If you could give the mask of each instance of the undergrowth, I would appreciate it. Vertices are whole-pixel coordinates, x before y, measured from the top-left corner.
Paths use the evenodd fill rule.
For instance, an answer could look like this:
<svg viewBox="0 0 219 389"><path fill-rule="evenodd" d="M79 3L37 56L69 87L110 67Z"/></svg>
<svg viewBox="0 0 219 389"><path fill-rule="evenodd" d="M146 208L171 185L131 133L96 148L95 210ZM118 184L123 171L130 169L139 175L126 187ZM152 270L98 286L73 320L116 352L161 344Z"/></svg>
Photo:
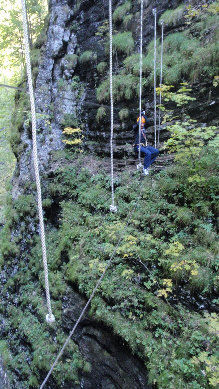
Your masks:
<svg viewBox="0 0 219 389"><path fill-rule="evenodd" d="M196 163L202 178L198 183L191 182L192 168L178 164L154 177L139 183L137 171L131 178L127 171L115 181L115 197L118 208L118 214L110 214L110 178L102 172L94 176L82 167L83 157L76 164L69 153L65 153L66 163L56 171L52 181L48 181L44 187L46 197L45 206L50 207L55 198L59 203L58 227L51 227L47 232L52 304L57 321L57 328L62 324L62 300L76 283L81 293L88 297L105 268L112 253L116 250L112 265L106 274L100 288L92 302L90 314L107 325L128 343L133 352L143 359L148 370L150 382L161 388L211 388L216 386L215 357L217 319L213 312L215 308L215 298L218 280L216 274L217 267L216 220L217 207L216 156L214 150L205 148ZM2 239L4 245L15 243L7 240L11 230L15 231L18 223L22 224L25 244L30 252L27 262L26 250L19 246L23 236L18 235L16 243L21 251L19 264L15 273L8 273L7 281L3 288L4 303L1 309L7 319L4 331L7 341L0 344L2 354L6 364L17 373L25 388L38 387L42 374L48 371L49 363L65 339L64 333L55 327L48 330L44 322L46 308L43 293L44 280L39 237L35 234L29 237L28 232L35 213L32 195L20 197L14 205L15 213L8 217L7 232ZM77 346L72 342L53 376L57 386L61 388L64 378L77 383L77 370L86 369L86 361L80 356ZM2 252L2 262L10 269L16 259L16 251L9 256ZM7 292L16 294L17 306L7 304ZM23 349L20 333L29 343ZM133 214L126 230L125 225L133 208ZM14 350L21 350L16 358Z"/></svg>

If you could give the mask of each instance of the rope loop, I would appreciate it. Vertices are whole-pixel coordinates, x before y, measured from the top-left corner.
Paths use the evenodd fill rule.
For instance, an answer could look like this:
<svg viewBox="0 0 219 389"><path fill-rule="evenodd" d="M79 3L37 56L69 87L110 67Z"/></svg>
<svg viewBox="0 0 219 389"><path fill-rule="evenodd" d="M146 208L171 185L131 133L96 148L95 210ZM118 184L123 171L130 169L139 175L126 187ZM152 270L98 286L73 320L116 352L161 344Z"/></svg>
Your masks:
<svg viewBox="0 0 219 389"><path fill-rule="evenodd" d="M112 29L112 0L109 0L109 25L110 45L110 92L111 112L111 124L110 145L111 165L111 183L112 203L109 210L112 212L117 212L117 209L115 205L114 196L114 175L113 156L113 140L114 122L113 101L113 77L112 73L113 71L112 67L113 63L112 58L113 53L112 46L112 34L113 36Z"/></svg>
<svg viewBox="0 0 219 389"><path fill-rule="evenodd" d="M141 4L140 21L140 54L139 73L140 80L139 83L139 142L138 157L139 163L138 161L137 169L139 169L139 167L141 164L141 149L140 145L141 135L141 120L142 114L141 116L142 110L142 55L143 37L143 0L141 0Z"/></svg>
<svg viewBox="0 0 219 389"><path fill-rule="evenodd" d="M162 81L163 75L163 47L164 29L164 22L165 21L161 20L162 33L161 38L161 52L160 69L160 87L161 89L162 85L163 79ZM158 144L160 143L160 139L161 121L161 109L162 97L161 90L160 88L159 103L159 121L158 138Z"/></svg>
<svg viewBox="0 0 219 389"><path fill-rule="evenodd" d="M156 120L156 84L156 48L156 35L157 37L156 31L157 17L157 13L156 8L153 9L154 21L154 147L156 148L157 141L157 137Z"/></svg>
<svg viewBox="0 0 219 389"><path fill-rule="evenodd" d="M38 159L37 143L36 132L36 115L34 93L33 89L32 76L30 57L30 52L28 32L26 7L25 0L21 0L22 9L23 25L25 52L26 64L28 80L29 91L31 108L32 124L33 155L34 168L37 190L37 201L39 218L41 243L44 268L45 283L45 287L47 304L48 314L46 315L46 319L47 323L51 323L55 321L54 315L52 313L51 303L50 296L48 275L47 254L44 223L42 203L41 185L39 172Z"/></svg>

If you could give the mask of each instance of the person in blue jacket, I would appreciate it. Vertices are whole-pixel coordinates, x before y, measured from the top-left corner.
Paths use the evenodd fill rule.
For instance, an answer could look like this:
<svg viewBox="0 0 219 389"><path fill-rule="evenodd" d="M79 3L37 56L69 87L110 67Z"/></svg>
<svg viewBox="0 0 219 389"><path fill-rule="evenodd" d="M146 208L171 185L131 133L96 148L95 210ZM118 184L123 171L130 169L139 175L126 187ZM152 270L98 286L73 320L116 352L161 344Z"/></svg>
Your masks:
<svg viewBox="0 0 219 389"><path fill-rule="evenodd" d="M140 145L140 150L142 154L144 154L144 161L143 174L148 176L149 172L148 167L155 161L159 153L159 150L153 147L147 146L146 131L145 126L150 123L145 114L144 110L141 114L141 126L140 141L139 138L139 123L140 117L138 117L137 122L133 127L136 132L135 142L134 147L134 149L137 153L139 150L139 143ZM139 168L139 165L136 167Z"/></svg>

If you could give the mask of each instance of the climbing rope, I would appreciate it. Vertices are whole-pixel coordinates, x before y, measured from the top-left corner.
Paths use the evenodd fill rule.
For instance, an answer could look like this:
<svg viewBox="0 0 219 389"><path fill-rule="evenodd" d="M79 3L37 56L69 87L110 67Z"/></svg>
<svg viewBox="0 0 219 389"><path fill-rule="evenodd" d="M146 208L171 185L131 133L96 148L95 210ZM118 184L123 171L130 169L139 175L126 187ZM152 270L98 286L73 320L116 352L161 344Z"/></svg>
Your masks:
<svg viewBox="0 0 219 389"><path fill-rule="evenodd" d="M156 140L157 133L156 126L156 32L157 14L156 9L157 8L153 9L154 21L154 144L156 149L157 138Z"/></svg>
<svg viewBox="0 0 219 389"><path fill-rule="evenodd" d="M112 65L113 64L112 59L113 54L112 47L112 0L109 0L109 20L110 50L110 91L111 111L111 127L110 144L111 164L111 185L112 199L112 203L110 206L110 211L113 212L117 212L117 207L115 206L114 199L114 180L113 159L113 131L114 127L113 120L113 86Z"/></svg>
<svg viewBox="0 0 219 389"><path fill-rule="evenodd" d="M141 149L140 145L141 135L141 120L142 114L141 116L142 106L142 51L143 33L143 0L141 0L141 4L140 21L140 56L139 73L140 77L139 86L139 141L138 158L139 162L137 166L137 170L138 169L142 167L141 160Z"/></svg>
<svg viewBox="0 0 219 389"><path fill-rule="evenodd" d="M121 235L115 248L103 273L97 282L86 304L82 310L80 315L78 319L73 327L60 351L57 356L48 373L40 387L40 389L43 389L50 376L62 355L69 342L75 331L82 319L94 296L102 281L107 271L111 265L114 257L122 240L130 222L131 222L133 214L136 208L141 197L141 193L144 186L140 184L141 182L139 181L140 191L139 192L138 199L131 210L128 215L128 219L126 225L123 230Z"/></svg>
<svg viewBox="0 0 219 389"><path fill-rule="evenodd" d="M164 23L162 19L161 22L162 31L161 40L161 56L160 73L160 88L161 88L162 84L163 68L163 46L164 28ZM158 137L158 145L160 142L160 138L161 120L161 108L162 98L161 89L160 89L159 102L159 120Z"/></svg>
<svg viewBox="0 0 219 389"><path fill-rule="evenodd" d="M32 120L32 128L33 150L33 158L35 175L37 190L37 200L39 219L42 250L44 268L46 296L48 312L46 316L46 320L49 324L55 321L55 317L52 313L50 297L49 284L48 277L47 254L45 238L45 232L43 214L42 203L41 186L39 173L38 160L37 146L36 133L36 116L34 94L33 90L32 77L30 58L30 53L28 33L26 11L26 7L25 0L21 0L22 7L23 25L24 36L25 52L26 63L28 80L30 99Z"/></svg>

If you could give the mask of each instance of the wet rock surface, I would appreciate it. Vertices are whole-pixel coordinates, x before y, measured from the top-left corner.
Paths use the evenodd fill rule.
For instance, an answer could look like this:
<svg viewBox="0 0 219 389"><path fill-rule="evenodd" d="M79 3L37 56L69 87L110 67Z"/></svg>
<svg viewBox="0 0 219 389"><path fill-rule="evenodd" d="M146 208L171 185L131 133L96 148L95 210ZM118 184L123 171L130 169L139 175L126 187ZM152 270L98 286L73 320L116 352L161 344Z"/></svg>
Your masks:
<svg viewBox="0 0 219 389"><path fill-rule="evenodd" d="M108 328L101 323L97 322L91 317L86 315L79 325L73 338L86 361L90 363L91 371L82 375L80 379L80 386L65 386L66 389L72 387L79 389L80 388L91 389L95 388L100 389L124 389L128 388L139 389L149 389L152 387L148 383L147 371L143 362L131 354L129 349L121 339L113 334L111 329ZM63 328L68 332L70 332L86 302L78 293L75 292L66 298L66 303L67 307L63 311Z"/></svg>

